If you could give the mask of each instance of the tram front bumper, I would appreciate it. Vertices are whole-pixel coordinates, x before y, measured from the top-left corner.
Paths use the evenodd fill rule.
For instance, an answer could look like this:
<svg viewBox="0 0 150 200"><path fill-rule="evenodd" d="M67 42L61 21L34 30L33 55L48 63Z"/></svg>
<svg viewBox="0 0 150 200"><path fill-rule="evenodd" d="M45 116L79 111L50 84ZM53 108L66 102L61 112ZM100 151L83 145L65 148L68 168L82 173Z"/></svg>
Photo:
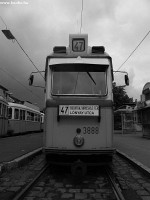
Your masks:
<svg viewBox="0 0 150 200"><path fill-rule="evenodd" d="M70 165L75 162L79 160L87 164L88 165L99 165L104 164L107 162L113 161L112 160L113 154L115 153L115 149L113 148L108 148L97 150L76 150L58 149L51 149L45 148L44 151L47 159L50 163L66 165Z"/></svg>

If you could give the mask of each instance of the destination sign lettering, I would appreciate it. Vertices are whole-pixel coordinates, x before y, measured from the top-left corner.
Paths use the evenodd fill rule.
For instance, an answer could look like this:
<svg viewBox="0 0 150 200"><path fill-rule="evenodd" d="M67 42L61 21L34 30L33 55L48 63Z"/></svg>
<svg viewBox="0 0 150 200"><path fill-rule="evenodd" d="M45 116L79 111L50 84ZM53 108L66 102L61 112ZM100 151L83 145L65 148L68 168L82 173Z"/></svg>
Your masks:
<svg viewBox="0 0 150 200"><path fill-rule="evenodd" d="M60 105L59 108L59 115L62 116L99 116L99 106L97 105Z"/></svg>

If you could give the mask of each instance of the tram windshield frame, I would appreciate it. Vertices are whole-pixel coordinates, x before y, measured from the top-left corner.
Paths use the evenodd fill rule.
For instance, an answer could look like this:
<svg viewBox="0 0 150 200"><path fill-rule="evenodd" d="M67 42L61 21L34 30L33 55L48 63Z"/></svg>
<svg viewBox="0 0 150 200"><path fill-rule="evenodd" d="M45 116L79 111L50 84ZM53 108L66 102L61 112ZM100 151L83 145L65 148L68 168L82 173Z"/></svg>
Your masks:
<svg viewBox="0 0 150 200"><path fill-rule="evenodd" d="M77 63L66 63L62 64L56 64L50 65L51 70L52 74L51 79L51 92L52 96L107 96L108 91L107 86L107 70L109 65L107 64L97 64Z"/></svg>

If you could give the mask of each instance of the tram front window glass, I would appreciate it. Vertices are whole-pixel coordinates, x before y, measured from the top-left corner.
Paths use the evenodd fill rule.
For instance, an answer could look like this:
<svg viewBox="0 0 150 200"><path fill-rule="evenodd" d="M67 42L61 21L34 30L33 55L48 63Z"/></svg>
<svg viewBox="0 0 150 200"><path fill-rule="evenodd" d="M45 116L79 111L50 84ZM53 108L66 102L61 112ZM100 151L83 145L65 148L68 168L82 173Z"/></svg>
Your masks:
<svg viewBox="0 0 150 200"><path fill-rule="evenodd" d="M103 96L107 94L106 79L106 66L101 68L100 64L95 66L91 64L90 65L86 64L71 64L70 69L66 63L64 67L64 65L57 67L55 67L53 71L52 88L52 94L55 95L98 95Z"/></svg>

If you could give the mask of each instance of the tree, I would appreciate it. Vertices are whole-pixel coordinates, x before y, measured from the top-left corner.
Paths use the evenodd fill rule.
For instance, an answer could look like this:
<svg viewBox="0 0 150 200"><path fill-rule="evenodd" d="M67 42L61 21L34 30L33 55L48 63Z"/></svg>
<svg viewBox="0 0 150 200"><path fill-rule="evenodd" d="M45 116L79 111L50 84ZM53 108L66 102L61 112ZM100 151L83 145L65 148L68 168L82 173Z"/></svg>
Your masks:
<svg viewBox="0 0 150 200"><path fill-rule="evenodd" d="M131 103L133 103L133 98L129 98L127 94L126 93L125 88L120 86L116 86L114 83L113 88L114 103L115 110L117 109L124 104Z"/></svg>

